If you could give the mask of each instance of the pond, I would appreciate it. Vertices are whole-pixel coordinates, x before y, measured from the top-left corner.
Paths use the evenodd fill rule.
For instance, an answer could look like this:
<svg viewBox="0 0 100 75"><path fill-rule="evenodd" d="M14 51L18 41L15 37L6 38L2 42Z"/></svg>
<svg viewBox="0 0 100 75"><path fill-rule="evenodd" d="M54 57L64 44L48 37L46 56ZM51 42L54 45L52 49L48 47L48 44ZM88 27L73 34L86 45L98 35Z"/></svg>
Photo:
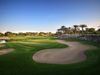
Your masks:
<svg viewBox="0 0 100 75"><path fill-rule="evenodd" d="M6 43L6 40L0 40L0 43Z"/></svg>

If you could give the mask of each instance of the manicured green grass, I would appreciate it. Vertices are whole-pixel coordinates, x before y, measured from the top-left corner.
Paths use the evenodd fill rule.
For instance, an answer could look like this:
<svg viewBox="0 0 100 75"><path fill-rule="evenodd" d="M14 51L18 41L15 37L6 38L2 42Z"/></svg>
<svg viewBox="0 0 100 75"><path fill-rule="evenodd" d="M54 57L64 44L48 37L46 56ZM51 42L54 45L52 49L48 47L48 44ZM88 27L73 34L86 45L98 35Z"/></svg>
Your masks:
<svg viewBox="0 0 100 75"><path fill-rule="evenodd" d="M74 64L66 64L62 65L52 64L44 64L38 63L34 61L33 61L32 57L34 53L40 50L50 48L60 48L67 47L66 45L60 44L56 42L54 41L56 40L44 39L39 39L37 40L32 39L28 40L21 40L23 41L19 40L11 41L11 42L9 41L6 45L6 47L10 48L10 47L15 49L15 51L5 55L0 56L0 75L99 75L100 73L100 44L96 42L83 41L79 41L85 44L89 44L94 45L97 47L98 47L98 49L89 51L86 51L85 53L88 57L88 59L86 61Z"/></svg>
<svg viewBox="0 0 100 75"><path fill-rule="evenodd" d="M16 41L20 40L21 41L25 41L30 39L35 40L39 40L44 39L42 40L47 39L58 39L52 36L12 36L14 37L9 37L10 39L10 41L16 40Z"/></svg>

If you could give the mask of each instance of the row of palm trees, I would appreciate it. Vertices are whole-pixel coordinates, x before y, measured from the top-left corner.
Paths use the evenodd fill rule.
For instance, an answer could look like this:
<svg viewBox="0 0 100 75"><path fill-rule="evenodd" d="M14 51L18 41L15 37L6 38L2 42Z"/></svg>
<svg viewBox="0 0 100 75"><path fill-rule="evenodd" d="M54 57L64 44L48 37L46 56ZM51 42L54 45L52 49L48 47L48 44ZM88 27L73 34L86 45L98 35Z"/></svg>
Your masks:
<svg viewBox="0 0 100 75"><path fill-rule="evenodd" d="M83 24L79 25L73 25L75 29L75 33L78 27L81 27L82 31L83 34L83 32L85 27L87 27L87 25Z"/></svg>
<svg viewBox="0 0 100 75"><path fill-rule="evenodd" d="M60 29L57 29L57 32L64 34L69 33L70 34L74 32L75 33L79 32L80 31L79 27L81 27L82 34L83 32L85 27L87 27L87 25L83 24L81 25L73 25L74 28L62 26L61 27Z"/></svg>
<svg viewBox="0 0 100 75"><path fill-rule="evenodd" d="M88 33L86 34L91 33L93 34L97 32L96 31L95 28L87 28L87 25L86 24L83 24L79 25L73 25L73 27L60 26L62 27L59 29L58 28L56 34L60 35L63 34L81 34ZM100 29L96 30L100 32Z"/></svg>

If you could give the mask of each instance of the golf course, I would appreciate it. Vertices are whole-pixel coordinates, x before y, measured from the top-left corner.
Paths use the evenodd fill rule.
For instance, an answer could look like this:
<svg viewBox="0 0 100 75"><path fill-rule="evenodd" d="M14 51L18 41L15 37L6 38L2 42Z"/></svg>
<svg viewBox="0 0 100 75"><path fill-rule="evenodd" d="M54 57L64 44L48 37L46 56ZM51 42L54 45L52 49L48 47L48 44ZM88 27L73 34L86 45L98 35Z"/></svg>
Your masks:
<svg viewBox="0 0 100 75"><path fill-rule="evenodd" d="M65 40L50 38L52 37L42 37L36 38L30 37L32 38L22 37L11 37L11 41L10 39L7 43L1 44L0 45L0 75L42 75L40 74L47 75L83 75L96 75L100 70L100 44L98 44L98 42L78 40L74 39L76 40L71 39L69 40L63 39Z"/></svg>
<svg viewBox="0 0 100 75"><path fill-rule="evenodd" d="M100 75L100 0L0 0L0 75Z"/></svg>

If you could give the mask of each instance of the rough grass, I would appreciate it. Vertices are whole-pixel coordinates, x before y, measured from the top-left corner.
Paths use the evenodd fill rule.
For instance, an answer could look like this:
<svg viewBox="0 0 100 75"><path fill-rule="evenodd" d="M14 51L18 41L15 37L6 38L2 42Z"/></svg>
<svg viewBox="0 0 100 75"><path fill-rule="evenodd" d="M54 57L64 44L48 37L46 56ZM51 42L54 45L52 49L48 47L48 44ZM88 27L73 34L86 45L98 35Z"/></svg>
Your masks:
<svg viewBox="0 0 100 75"><path fill-rule="evenodd" d="M53 64L45 64L37 63L34 61L33 61L32 57L34 53L42 49L51 48L57 48L66 47L66 45L60 44L56 42L54 41L56 40L51 40L45 39L40 40L42 39L37 40L29 39L31 40L24 41L20 41L8 42L6 45L6 47L10 47L15 48L15 51L11 53L4 55L0 56L0 75L99 75L100 73L100 44L96 42L84 41L79 41L81 42L85 44L90 44L95 46L99 48L98 49L90 51L86 51L85 53L88 57L86 61L74 64L65 64L61 65ZM78 41L80 40L76 40Z"/></svg>

